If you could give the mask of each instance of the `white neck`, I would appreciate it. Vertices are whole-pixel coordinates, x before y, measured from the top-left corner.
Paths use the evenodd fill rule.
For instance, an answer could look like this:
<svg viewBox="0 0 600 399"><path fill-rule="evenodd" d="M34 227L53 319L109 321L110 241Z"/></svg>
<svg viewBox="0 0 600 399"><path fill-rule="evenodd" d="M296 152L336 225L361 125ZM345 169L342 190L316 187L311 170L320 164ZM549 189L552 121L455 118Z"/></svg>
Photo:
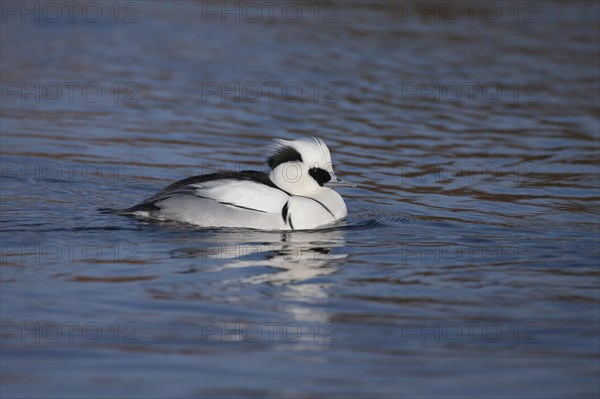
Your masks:
<svg viewBox="0 0 600 399"><path fill-rule="evenodd" d="M302 163L296 162L289 162L280 165L270 172L269 177L276 186L289 193L295 195L304 195L309 194L323 188L309 175L308 170Z"/></svg>

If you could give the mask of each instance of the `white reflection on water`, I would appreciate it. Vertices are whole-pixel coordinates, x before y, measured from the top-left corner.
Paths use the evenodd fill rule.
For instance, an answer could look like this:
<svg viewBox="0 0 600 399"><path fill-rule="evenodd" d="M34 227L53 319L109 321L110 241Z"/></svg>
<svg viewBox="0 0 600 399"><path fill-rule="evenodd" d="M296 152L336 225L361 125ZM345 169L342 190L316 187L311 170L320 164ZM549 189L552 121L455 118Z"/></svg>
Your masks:
<svg viewBox="0 0 600 399"><path fill-rule="evenodd" d="M216 253L209 255L213 259L229 259L221 268L240 268L256 266L258 259L262 259L269 268L273 268L274 272L255 275L243 278L239 281L249 284L260 284L267 283L281 285L304 282L310 279L334 273L337 269L331 265L332 261L344 259L347 255L336 252L345 245L343 230L321 230L317 232L296 232L274 233L269 232L253 234L253 238L264 244L246 244L241 247L238 256L230 257L231 253L225 244L216 247ZM280 236L280 241L273 241L276 236Z"/></svg>

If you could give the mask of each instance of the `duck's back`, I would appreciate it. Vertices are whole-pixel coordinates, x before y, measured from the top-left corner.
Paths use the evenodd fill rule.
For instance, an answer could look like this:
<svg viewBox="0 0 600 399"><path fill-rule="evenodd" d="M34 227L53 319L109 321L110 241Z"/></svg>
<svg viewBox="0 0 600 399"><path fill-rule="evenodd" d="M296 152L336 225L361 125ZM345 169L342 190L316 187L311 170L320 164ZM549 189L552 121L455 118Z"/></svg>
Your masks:
<svg viewBox="0 0 600 399"><path fill-rule="evenodd" d="M191 177L174 183L148 199L125 211L133 214L165 220L172 220L184 222L206 227L239 227L282 230L290 229L282 215L282 210L291 196L273 184L266 173L255 171L236 172L216 173Z"/></svg>

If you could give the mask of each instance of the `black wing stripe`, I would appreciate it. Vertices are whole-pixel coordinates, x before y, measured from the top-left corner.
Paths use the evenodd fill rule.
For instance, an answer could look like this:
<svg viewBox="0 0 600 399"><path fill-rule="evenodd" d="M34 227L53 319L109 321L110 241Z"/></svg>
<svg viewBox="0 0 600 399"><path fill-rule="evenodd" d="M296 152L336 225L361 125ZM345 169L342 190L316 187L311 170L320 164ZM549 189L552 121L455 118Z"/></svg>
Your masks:
<svg viewBox="0 0 600 399"><path fill-rule="evenodd" d="M250 181L280 190L289 195L290 195L287 191L283 190L275 185L270 179L268 174L260 171L245 170L238 172L226 172L209 174L190 177L176 182L170 185L151 197L143 201L145 203L156 202L161 199L164 199L172 194L190 194L199 188L197 187L191 186L195 184L220 180L233 180Z"/></svg>
<svg viewBox="0 0 600 399"><path fill-rule="evenodd" d="M222 201L216 200L218 199L203 196L193 193L194 189L190 194L198 198L206 199L208 200L212 200L221 204L238 208L264 213L266 213L267 212L259 209L257 209L243 206L228 202ZM178 194L181 192L182 194L185 193L185 194L189 193L184 190L179 190L181 191L174 192ZM167 199L171 197L171 195L168 196L156 202L159 202L163 200L163 199Z"/></svg>
<svg viewBox="0 0 600 399"><path fill-rule="evenodd" d="M251 208L239 205L233 203L217 201L218 203L242 209L259 212L264 213L266 213L267 212L259 209L257 209Z"/></svg>
<svg viewBox="0 0 600 399"><path fill-rule="evenodd" d="M144 202L146 203L141 203L134 206L126 209L121 212L128 213L132 213L140 211L145 212L150 212L159 211L162 209L154 204L156 203L150 202L152 203Z"/></svg>
<svg viewBox="0 0 600 399"><path fill-rule="evenodd" d="M221 180L227 180L250 181L258 184L262 184L279 190L290 196L288 192L276 186L270 179L268 174L263 172L250 170L245 170L238 172L229 172L215 173L190 177L176 182L166 187L162 190L138 204L134 206L124 210L124 212L146 211L159 211L161 208L155 204L175 196L186 196L184 195L194 196L199 198L214 199L201 196L195 192L200 188L193 185L200 183ZM226 205L235 206L239 208L251 210L259 212L265 212L260 210L227 203L223 203Z"/></svg>

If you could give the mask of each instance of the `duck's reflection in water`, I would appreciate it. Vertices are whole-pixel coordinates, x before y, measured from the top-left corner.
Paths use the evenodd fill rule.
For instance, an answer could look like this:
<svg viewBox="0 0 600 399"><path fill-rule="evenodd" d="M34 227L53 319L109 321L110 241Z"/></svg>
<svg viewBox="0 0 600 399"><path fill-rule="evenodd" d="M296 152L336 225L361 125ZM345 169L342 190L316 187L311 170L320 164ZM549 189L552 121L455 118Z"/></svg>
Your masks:
<svg viewBox="0 0 600 399"><path fill-rule="evenodd" d="M241 278L239 282L247 284L267 284L281 285L306 282L317 277L331 274L336 271L335 261L345 258L347 254L340 253L340 248L345 245L344 236L342 230L323 230L319 231L273 232L255 232L245 237L244 242L234 242L230 241L215 245L204 255L211 259L223 262L219 269L239 268L267 266L271 271Z"/></svg>
<svg viewBox="0 0 600 399"><path fill-rule="evenodd" d="M241 301L240 295L250 301L255 300L258 292L262 295L274 296L283 301L277 303L297 320L328 320L328 315L311 306L306 306L301 303L322 303L328 300L329 279L325 277L334 273L347 254L342 253L345 246L344 230L336 228L322 230L282 232L247 230L231 230L213 231L202 237L200 242L190 243L190 235L186 235L186 246L171 252L171 258L182 259L194 259L195 266L182 273L202 273L203 295L223 299L222 295L226 294L227 301ZM269 285L273 290L261 290L260 285Z"/></svg>

